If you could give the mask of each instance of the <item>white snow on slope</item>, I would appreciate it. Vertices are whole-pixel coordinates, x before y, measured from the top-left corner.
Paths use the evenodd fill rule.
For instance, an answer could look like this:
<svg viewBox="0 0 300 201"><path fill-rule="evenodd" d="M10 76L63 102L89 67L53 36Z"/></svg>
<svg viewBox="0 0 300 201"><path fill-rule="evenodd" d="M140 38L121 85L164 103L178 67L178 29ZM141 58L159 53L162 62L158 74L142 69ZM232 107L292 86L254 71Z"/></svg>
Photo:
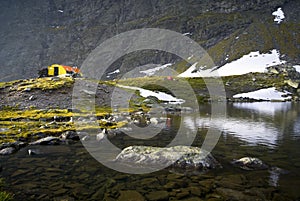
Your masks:
<svg viewBox="0 0 300 201"><path fill-rule="evenodd" d="M185 36L187 36L192 34L190 32L186 32L186 33L181 34Z"/></svg>
<svg viewBox="0 0 300 201"><path fill-rule="evenodd" d="M179 77L205 77L224 76L239 75L246 74L252 72L264 72L266 71L266 67L268 67L284 63L287 61L280 60L280 53L276 49L272 49L270 53L266 53L262 54L258 51L254 52L250 52L250 53L236 60L226 64L222 66L216 70L206 69L208 70L197 70L197 63L194 63L191 67L181 74L180 73Z"/></svg>
<svg viewBox="0 0 300 201"><path fill-rule="evenodd" d="M283 20L285 18L284 13L281 8L278 8L276 12L275 10L272 14L274 17L275 15L274 21L278 23L276 24L280 24Z"/></svg>
<svg viewBox="0 0 300 201"><path fill-rule="evenodd" d="M291 96L288 96L286 95L289 93L287 92L281 92L277 91L275 87L270 87L272 88L267 88L258 90L256 91L245 93L237 94L232 97L235 98L248 98L258 100L276 100L283 101L289 99L291 99ZM288 97L282 97L282 96L286 96Z"/></svg>
<svg viewBox="0 0 300 201"><path fill-rule="evenodd" d="M198 62L195 63L189 68L184 72L178 75L178 77L202 77L199 71L198 72L196 65L197 67Z"/></svg>
<svg viewBox="0 0 300 201"><path fill-rule="evenodd" d="M120 73L120 70L118 69L109 73L106 74L110 75L115 74L117 73Z"/></svg>
<svg viewBox="0 0 300 201"><path fill-rule="evenodd" d="M176 98L169 94L162 92L154 92L150 90L142 89L144 88L135 87L131 86L117 85L119 87L128 89L137 90L139 91L141 96L147 98L145 97L152 96L157 97L159 100L164 101L170 102L172 104L180 104L185 102L184 100Z"/></svg>
<svg viewBox="0 0 300 201"><path fill-rule="evenodd" d="M293 66L296 70L296 71L300 73L300 65L295 65Z"/></svg>
<svg viewBox="0 0 300 201"><path fill-rule="evenodd" d="M151 69L140 71L140 73L143 73L147 75L147 76L151 76L155 74L155 72L156 72L167 67L172 65L172 63L168 63L166 64L165 64L161 66L156 67Z"/></svg>

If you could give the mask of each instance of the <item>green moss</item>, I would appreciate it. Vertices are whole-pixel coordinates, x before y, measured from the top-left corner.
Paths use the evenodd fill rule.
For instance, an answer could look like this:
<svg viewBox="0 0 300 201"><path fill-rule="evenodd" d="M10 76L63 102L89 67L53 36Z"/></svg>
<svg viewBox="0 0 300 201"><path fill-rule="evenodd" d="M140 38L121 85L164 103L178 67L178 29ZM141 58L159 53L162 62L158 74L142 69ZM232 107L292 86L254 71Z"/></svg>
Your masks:
<svg viewBox="0 0 300 201"><path fill-rule="evenodd" d="M0 178L0 201L10 201L14 200L13 197L14 199L14 195L5 191L3 191L3 187L5 186L5 183L3 178Z"/></svg>
<svg viewBox="0 0 300 201"><path fill-rule="evenodd" d="M0 89L3 88L10 87L16 84L17 83L22 82L22 80L13 80L15 81L5 82L0 82Z"/></svg>
<svg viewBox="0 0 300 201"><path fill-rule="evenodd" d="M59 78L59 80L53 80L50 78L42 78L25 80L17 85L14 89L19 90L17 91L22 91L29 88L32 89L37 89L46 90L57 89L63 87L71 87L73 84L75 79L68 77L65 78Z"/></svg>
<svg viewBox="0 0 300 201"><path fill-rule="evenodd" d="M273 49L280 49L280 54L286 54L293 59L297 57L300 53L298 46L300 39L299 35L300 31L299 24L287 22L281 23L279 26L272 21L263 22L258 20L253 20L255 21L248 26L246 30L238 30L233 33L225 39L219 42L208 50L209 55L217 62L224 60L226 54L228 54L229 58L227 62L237 59L250 52L260 50L261 53L266 53Z"/></svg>
<svg viewBox="0 0 300 201"><path fill-rule="evenodd" d="M121 127L125 125L125 122L116 122L110 123L101 120L108 114L111 113L111 108L104 108L96 107L96 111L93 115L89 112L72 113L67 110L60 109L38 110L5 110L1 111L0 116L0 128L4 129L0 134L0 143L7 142L12 142L16 140L21 137L26 138L30 141L35 139L37 134L43 134L53 136L58 136L62 133L66 131L75 130L79 131L92 130L96 130L100 128L113 129ZM76 118L81 117L86 117L88 118L92 116L96 116L98 120L92 124L89 122L80 122L80 125L76 124L75 126L74 122L68 121L68 118L72 117ZM53 120L54 116L60 117L65 121L59 122L54 122Z"/></svg>
<svg viewBox="0 0 300 201"><path fill-rule="evenodd" d="M5 191L0 191L0 201L12 201L13 199L13 195Z"/></svg>

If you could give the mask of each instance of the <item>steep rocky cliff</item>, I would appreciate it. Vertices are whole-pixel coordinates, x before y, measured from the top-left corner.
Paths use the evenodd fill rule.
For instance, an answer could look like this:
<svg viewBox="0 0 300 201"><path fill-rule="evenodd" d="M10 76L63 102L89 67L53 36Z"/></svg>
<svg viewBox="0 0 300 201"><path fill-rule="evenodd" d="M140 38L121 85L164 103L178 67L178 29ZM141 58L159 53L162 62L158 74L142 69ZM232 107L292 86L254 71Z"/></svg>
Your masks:
<svg viewBox="0 0 300 201"><path fill-rule="evenodd" d="M69 65L80 66L89 53L102 42L118 33L139 28L150 27L164 28L183 33L189 33L189 37L196 41L208 51L216 63L220 65L226 62L237 58L252 51L266 51L277 48L287 61L295 64L300 62L299 12L300 4L298 0L258 0L252 1L232 0L228 1L220 0L211 1L183 0L91 0L84 1L74 0L0 0L0 7L0 81L4 81L22 78L36 77L38 69L54 63L59 63ZM155 57L152 51L144 54L138 53L121 59L110 69L113 70L122 66L121 71L126 72L129 68L149 63L165 63L179 59L169 54L160 54ZM279 24L273 21L272 13L280 6L286 15L284 21Z"/></svg>

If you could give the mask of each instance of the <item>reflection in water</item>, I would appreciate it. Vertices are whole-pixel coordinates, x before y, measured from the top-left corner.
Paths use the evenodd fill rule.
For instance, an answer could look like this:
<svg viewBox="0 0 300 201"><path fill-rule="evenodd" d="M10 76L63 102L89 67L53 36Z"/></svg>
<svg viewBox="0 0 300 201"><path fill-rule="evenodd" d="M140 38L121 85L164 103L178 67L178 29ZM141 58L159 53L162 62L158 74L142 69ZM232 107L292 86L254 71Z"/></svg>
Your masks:
<svg viewBox="0 0 300 201"><path fill-rule="evenodd" d="M280 174L279 171L274 170L276 169L272 169L270 170L269 171L270 175L269 180L269 184L272 186L277 187L278 185L279 178Z"/></svg>
<svg viewBox="0 0 300 201"><path fill-rule="evenodd" d="M294 129L293 135L294 133L294 137L300 137L300 117L298 117L295 121L293 131Z"/></svg>
<svg viewBox="0 0 300 201"><path fill-rule="evenodd" d="M237 137L250 145L257 145L259 144L268 146L273 149L283 139L283 134L289 126L289 119L294 119L295 116L298 117L294 122L293 129L294 127L294 135L300 136L300 119L297 112L293 111L292 107L292 103L278 102L256 102L254 103L235 103L228 106L229 113L227 118L217 118L213 119L210 117L204 116L196 120L197 124L196 126L200 128L215 128L224 131L224 135L231 135ZM185 116L183 121L185 126L189 129L195 130L195 125L193 119L193 117Z"/></svg>
<svg viewBox="0 0 300 201"><path fill-rule="evenodd" d="M252 103L233 103L233 105L235 108L242 109L246 110L244 109L255 111L259 113L268 115L273 116L274 116L276 112L283 112L288 110L291 108L291 104L289 101L288 103L284 102L271 102L273 103L267 102L254 102Z"/></svg>
<svg viewBox="0 0 300 201"><path fill-rule="evenodd" d="M15 193L16 200L92 200L106 200L123 200L120 194L125 193L132 195L140 194L145 197L161 190L168 194L169 198L175 200L181 199L182 192L187 193L187 198L193 200L196 196L200 196L200 200L210 198L228 193L224 200L261 200L299 200L300 196L299 188L300 182L300 152L299 148L300 126L300 109L299 104L293 103L240 103L228 104L228 118L217 117L211 120L208 107L204 106L205 111L199 111L205 114L197 118L192 113L181 116L171 115L161 121L166 123L162 133L148 140L135 140L126 135L118 135L111 139L114 144L121 148L132 145L167 146L174 138L179 127L183 125L187 135L182 137L189 137L188 132L192 133L200 128L204 131L211 127L221 130L223 134L220 138L212 153L218 161L222 164L223 168L203 175L180 175L162 171L151 174L139 175L122 174L105 167L92 158L80 143L57 146L33 146L24 148L12 155L0 157L1 176L5 179L8 191ZM270 166L269 170L253 171L242 171L229 165L231 160L246 156L251 156L259 158ZM194 146L200 145L204 132L199 132ZM41 151L35 155L28 155L28 149ZM104 150L104 154L111 155L111 150ZM245 196L246 199L233 196ZM240 146L246 144L254 146Z"/></svg>

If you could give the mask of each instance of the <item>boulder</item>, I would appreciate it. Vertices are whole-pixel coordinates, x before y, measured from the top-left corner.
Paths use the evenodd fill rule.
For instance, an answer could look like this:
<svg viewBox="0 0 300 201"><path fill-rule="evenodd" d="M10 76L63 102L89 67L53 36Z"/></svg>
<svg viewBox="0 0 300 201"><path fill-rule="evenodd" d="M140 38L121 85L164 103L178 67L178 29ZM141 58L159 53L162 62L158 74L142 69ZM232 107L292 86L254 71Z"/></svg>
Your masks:
<svg viewBox="0 0 300 201"><path fill-rule="evenodd" d="M69 139L70 140L77 140L75 141L80 140L79 135L74 131L67 131L63 133L60 135L61 140L62 139L65 140Z"/></svg>
<svg viewBox="0 0 300 201"><path fill-rule="evenodd" d="M183 146L179 146L160 148L162 147L140 146L131 146L126 148L116 157L116 161L124 163L132 166L136 166L136 165L148 168L155 167L153 168L171 166L169 167L174 168L177 170L194 170L202 172L218 167L221 167L215 158L208 152L197 147Z"/></svg>
<svg viewBox="0 0 300 201"><path fill-rule="evenodd" d="M233 160L231 163L233 165L242 169L247 170L259 170L268 169L268 164L267 166L264 162L257 158L251 157L244 157L237 160Z"/></svg>

